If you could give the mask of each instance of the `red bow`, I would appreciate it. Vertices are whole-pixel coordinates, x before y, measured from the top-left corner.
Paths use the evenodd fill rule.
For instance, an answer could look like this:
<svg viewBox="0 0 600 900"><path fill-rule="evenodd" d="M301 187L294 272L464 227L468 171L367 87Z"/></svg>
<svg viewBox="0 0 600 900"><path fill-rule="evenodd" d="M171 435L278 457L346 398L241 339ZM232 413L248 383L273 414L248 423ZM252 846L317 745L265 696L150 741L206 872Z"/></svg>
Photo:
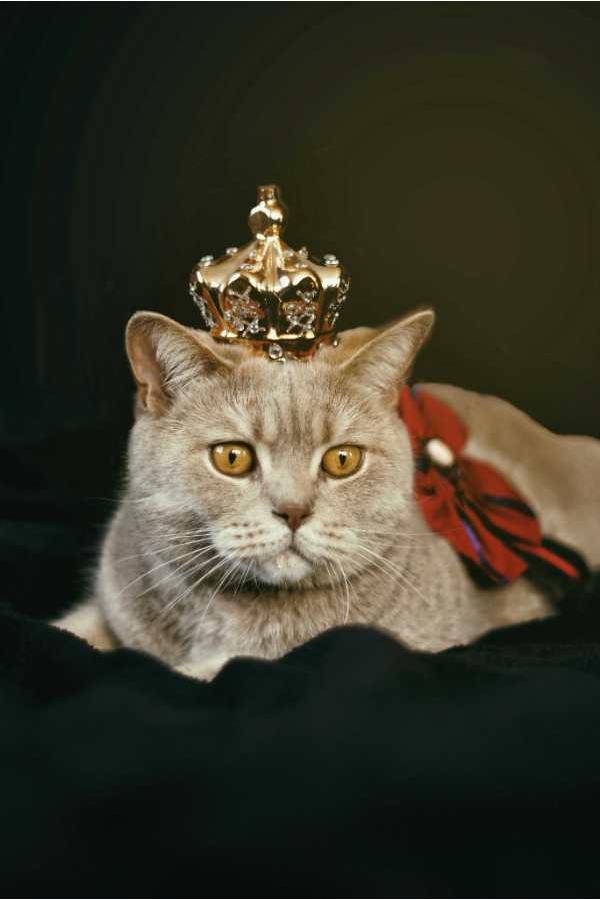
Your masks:
<svg viewBox="0 0 600 900"><path fill-rule="evenodd" d="M461 455L468 436L465 426L454 412L438 399L417 388L406 387L402 390L398 409L410 436L415 460L415 492L422 513L430 528L444 537L465 560L470 561L489 582L497 584L511 583L529 568L527 557L538 557L572 578L580 578L580 572L571 562L544 546L540 525L534 512L506 479L489 464Z"/></svg>

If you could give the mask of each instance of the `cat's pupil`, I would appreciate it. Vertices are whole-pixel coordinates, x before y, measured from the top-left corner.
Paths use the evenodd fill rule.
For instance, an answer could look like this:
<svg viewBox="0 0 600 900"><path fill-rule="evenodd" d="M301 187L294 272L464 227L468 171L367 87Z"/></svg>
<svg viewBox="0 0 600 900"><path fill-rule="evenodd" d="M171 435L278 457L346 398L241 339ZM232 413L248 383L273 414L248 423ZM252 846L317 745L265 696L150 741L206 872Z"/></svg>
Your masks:
<svg viewBox="0 0 600 900"><path fill-rule="evenodd" d="M228 460L230 464L230 465L234 465L237 459L238 453L239 452L231 448L228 454Z"/></svg>
<svg viewBox="0 0 600 900"><path fill-rule="evenodd" d="M347 453L344 451L340 451L339 454L339 462L342 467L346 464L347 460Z"/></svg>

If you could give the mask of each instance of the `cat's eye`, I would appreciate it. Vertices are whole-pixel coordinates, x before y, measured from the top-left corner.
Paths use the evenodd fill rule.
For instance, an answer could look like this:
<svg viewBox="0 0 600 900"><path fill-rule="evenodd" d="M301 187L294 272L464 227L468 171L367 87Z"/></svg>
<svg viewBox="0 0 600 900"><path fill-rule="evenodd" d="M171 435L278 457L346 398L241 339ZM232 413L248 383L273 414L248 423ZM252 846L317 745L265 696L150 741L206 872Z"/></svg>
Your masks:
<svg viewBox="0 0 600 900"><path fill-rule="evenodd" d="M251 447L245 444L239 443L230 442L214 445L211 449L211 458L214 466L220 472L232 476L241 476L247 474L253 469L255 461L254 453Z"/></svg>
<svg viewBox="0 0 600 900"><path fill-rule="evenodd" d="M333 477L340 478L346 477L356 472L361 464L363 456L363 452L360 447L353 445L341 445L328 449L322 459L322 467L327 474Z"/></svg>

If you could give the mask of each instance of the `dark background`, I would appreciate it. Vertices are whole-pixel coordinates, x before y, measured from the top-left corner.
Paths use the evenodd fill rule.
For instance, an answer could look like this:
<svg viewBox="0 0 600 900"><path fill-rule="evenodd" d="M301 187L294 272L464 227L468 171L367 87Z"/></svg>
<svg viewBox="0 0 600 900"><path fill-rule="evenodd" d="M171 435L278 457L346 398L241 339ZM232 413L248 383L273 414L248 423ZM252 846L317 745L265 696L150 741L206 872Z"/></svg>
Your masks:
<svg viewBox="0 0 600 900"><path fill-rule="evenodd" d="M422 355L416 376L501 394L554 430L600 434L596 384L600 323L597 211L600 195L600 10L593 3L303 3L3 4L0 37L3 328L1 428L2 558L14 606L46 615L81 592L81 575L114 502L131 410L131 386L121 343L125 321L136 308L157 309L188 324L199 324L187 292L187 274L201 254L247 240L246 217L259 182L278 181L291 211L288 242L339 254L353 274L353 287L342 325L379 324L418 303L431 302L440 314L435 337ZM44 546L43 564L31 551L31 534Z"/></svg>
<svg viewBox="0 0 600 900"><path fill-rule="evenodd" d="M355 278L344 324L380 323L419 303L432 302L440 313L437 330L415 374L504 395L553 429L600 434L595 381L600 335L597 213L600 185L600 11L596 3L536 3L13 4L0 6L0 167L2 211L2 310L0 434L0 872L15 896L197 896L199 884L214 896L289 896L290 884L303 896L533 897L600 896L597 825L600 796L600 577L566 593L558 617L494 633L473 646L435 655L412 653L379 632L361 628L333 629L277 661L235 660L209 685L183 678L147 655L124 649L101 655L72 636L21 615L50 616L80 595L106 519L114 507L133 403L121 334L128 316L138 308L158 309L192 325L199 321L187 293L187 273L201 254L243 241L257 182L278 181L291 210L290 243L340 255Z"/></svg>

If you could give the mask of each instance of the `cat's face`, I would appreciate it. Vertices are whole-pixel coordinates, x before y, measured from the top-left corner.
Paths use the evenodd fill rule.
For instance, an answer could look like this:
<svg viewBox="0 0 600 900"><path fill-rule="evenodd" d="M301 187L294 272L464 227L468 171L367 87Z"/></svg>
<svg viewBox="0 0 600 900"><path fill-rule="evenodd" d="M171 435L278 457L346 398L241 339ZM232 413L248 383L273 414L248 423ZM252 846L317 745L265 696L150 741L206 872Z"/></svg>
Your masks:
<svg viewBox="0 0 600 900"><path fill-rule="evenodd" d="M204 554L216 577L236 583L251 579L265 585L293 586L343 580L372 560L375 549L392 542L412 488L413 468L409 440L396 411L396 397L403 375L431 325L432 315L427 310L381 333L363 329L342 334L339 348L323 348L312 361L276 363L240 348L223 347L204 334L192 332L156 315L138 313L129 329L129 352L140 391L139 412L130 445L130 482L140 516L156 542Z"/></svg>

